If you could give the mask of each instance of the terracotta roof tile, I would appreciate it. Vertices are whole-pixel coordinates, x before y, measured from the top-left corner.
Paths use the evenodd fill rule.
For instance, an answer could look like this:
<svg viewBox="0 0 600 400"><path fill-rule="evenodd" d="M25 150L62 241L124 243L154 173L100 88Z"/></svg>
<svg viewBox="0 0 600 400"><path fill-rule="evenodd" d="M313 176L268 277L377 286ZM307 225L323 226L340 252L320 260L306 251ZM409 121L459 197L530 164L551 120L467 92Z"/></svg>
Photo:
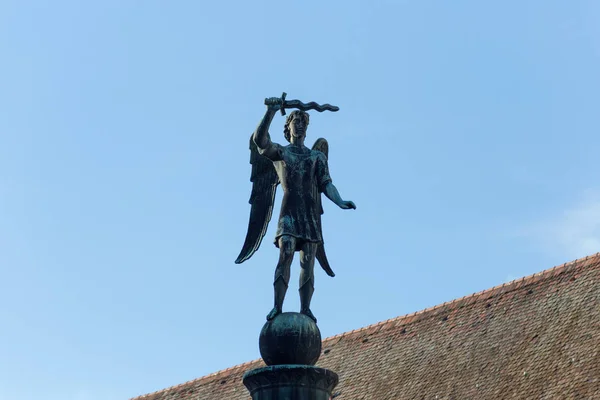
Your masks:
<svg viewBox="0 0 600 400"><path fill-rule="evenodd" d="M335 390L337 400L379 399L384 400L411 399L556 399L560 398L579 399L600 398L600 253L433 307L328 338L323 341L323 353L317 365L338 372L340 383ZM251 399L241 381L244 372L264 365L260 359L162 390L135 398L139 400L166 400Z"/></svg>

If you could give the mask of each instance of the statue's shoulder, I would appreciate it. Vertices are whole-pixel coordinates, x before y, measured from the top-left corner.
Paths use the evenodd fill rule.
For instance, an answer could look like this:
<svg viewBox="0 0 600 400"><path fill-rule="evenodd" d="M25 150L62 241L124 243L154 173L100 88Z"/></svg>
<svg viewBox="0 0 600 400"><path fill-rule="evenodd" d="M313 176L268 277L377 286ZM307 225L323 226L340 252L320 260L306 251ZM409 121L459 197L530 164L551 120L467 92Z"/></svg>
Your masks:
<svg viewBox="0 0 600 400"><path fill-rule="evenodd" d="M311 157L313 157L317 159L321 158L325 159L327 158L325 154L322 151L314 149L310 149L310 153Z"/></svg>
<svg viewBox="0 0 600 400"><path fill-rule="evenodd" d="M285 147L285 151L292 154L305 157L306 156L312 156L313 154L312 150L306 146L300 147L290 144L286 146Z"/></svg>

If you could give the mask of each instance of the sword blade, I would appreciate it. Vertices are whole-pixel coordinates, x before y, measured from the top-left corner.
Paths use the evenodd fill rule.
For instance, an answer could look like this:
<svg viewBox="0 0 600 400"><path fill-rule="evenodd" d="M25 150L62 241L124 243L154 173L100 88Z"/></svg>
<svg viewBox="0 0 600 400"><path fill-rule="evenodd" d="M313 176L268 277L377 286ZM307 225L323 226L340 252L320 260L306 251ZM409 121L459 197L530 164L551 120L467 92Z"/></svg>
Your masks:
<svg viewBox="0 0 600 400"><path fill-rule="evenodd" d="M339 110L339 107L328 104L319 104L315 102L311 102L305 103L298 100L284 100L281 108L294 108L302 110L302 111L315 110L319 112L327 111L336 112Z"/></svg>

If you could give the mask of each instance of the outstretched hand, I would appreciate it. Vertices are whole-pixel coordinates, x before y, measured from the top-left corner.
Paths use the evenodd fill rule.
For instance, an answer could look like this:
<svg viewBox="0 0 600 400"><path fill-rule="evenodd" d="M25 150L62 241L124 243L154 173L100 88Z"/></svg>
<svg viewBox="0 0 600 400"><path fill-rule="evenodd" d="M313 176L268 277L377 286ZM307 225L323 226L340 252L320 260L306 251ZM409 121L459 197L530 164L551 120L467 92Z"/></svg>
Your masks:
<svg viewBox="0 0 600 400"><path fill-rule="evenodd" d="M340 204L340 208L345 209L356 209L356 205L351 201L344 201Z"/></svg>

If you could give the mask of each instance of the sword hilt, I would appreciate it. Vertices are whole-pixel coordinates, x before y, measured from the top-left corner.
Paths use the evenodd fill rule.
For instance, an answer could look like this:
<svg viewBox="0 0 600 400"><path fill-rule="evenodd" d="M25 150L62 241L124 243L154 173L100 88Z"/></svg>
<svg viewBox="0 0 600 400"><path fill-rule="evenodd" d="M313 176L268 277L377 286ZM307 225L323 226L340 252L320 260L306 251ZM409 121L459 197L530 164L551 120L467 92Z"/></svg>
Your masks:
<svg viewBox="0 0 600 400"><path fill-rule="evenodd" d="M266 98L264 102L265 105L280 104L280 108L281 114L282 116L286 115L285 109L284 104L285 106L285 101L287 94L286 92L283 92L281 98L276 100L278 101L277 102L271 101L271 99L270 98Z"/></svg>
<svg viewBox="0 0 600 400"><path fill-rule="evenodd" d="M281 98L281 106L280 111L282 116L285 116L286 114L284 105L285 103L285 99L287 95L287 93L285 92L283 92Z"/></svg>

